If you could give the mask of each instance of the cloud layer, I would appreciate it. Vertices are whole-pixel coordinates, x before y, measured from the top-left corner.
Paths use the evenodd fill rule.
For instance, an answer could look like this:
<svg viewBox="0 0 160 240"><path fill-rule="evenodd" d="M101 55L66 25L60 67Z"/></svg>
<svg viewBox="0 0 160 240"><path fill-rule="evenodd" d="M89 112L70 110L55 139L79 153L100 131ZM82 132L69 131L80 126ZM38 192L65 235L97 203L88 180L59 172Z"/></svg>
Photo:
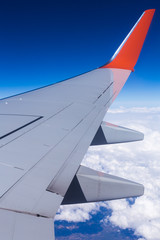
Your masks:
<svg viewBox="0 0 160 240"><path fill-rule="evenodd" d="M144 141L140 142L93 147L89 149L83 161L83 165L121 177L141 183L145 186L145 195L134 200L119 200L102 203L95 203L83 205L76 205L61 207L56 218L58 220L74 221L76 222L89 220L92 214L98 212L101 206L102 206L112 210L111 216L106 216L104 219L107 228L107 221L123 229L130 228L134 230L136 235L141 236L147 240L156 240L160 239L160 162L160 131L159 127L160 117L160 108L130 108L126 109L121 107L120 109L112 109L107 115L105 120L120 125L137 130L142 131L145 135Z"/></svg>

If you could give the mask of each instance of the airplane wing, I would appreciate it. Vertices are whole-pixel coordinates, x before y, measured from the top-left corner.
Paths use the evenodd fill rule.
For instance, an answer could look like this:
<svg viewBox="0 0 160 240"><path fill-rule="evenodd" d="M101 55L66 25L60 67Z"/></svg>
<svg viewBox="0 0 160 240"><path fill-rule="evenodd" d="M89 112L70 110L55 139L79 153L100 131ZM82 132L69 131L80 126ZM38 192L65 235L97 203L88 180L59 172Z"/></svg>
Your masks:
<svg viewBox="0 0 160 240"><path fill-rule="evenodd" d="M103 122L106 112L120 91L134 67L136 63L145 38L155 10L147 10L142 15L131 31L116 52L110 61L102 67L76 77L42 88L22 94L0 100L0 238L4 240L49 240L54 239L54 234L53 219L61 203L62 204L68 204L106 200L142 195L144 190L142 185L123 179L102 173L80 166L82 160L87 150L90 145L108 144L120 142L134 141L143 139L143 134L124 128Z"/></svg>

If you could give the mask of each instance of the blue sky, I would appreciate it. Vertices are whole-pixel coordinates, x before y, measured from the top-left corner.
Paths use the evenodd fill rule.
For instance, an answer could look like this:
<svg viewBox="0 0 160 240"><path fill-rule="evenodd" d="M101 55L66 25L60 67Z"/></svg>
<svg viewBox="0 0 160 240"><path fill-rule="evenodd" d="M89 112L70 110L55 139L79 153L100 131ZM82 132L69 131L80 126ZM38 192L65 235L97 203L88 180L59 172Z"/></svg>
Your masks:
<svg viewBox="0 0 160 240"><path fill-rule="evenodd" d="M0 97L31 89L62 80L93 69L102 65L108 61L130 30L144 10L150 8L156 8L157 10L139 59L134 72L131 76L122 92L114 104L127 104L125 103L140 105L149 104L156 105L159 100L159 88L160 84L159 77L159 60L160 50L159 46L160 38L160 28L159 13L160 5L159 1L107 1L101 0L97 1L93 0L70 1L53 1L49 0L43 1L28 0L20 1L7 1L0 1L0 31L1 35L0 42Z"/></svg>
<svg viewBox="0 0 160 240"><path fill-rule="evenodd" d="M160 86L159 60L160 52L160 2L156 0L115 1L93 0L82 0L78 1L64 0L45 0L34 1L36 0L10 1L6 0L0 2L0 98L29 90L66 79L101 66L109 60L140 16L145 9L156 8L156 12L139 59L134 71L131 75L124 88L112 106L117 107L123 106L130 107L155 107L159 106L160 96L159 92ZM107 216L111 215L111 211L105 208L91 215L88 221L78 223L65 221L56 221L56 233L57 239L76 239L116 239L131 240L139 239L131 228L122 229L109 221L108 223L101 221ZM62 224L65 228L60 228Z"/></svg>

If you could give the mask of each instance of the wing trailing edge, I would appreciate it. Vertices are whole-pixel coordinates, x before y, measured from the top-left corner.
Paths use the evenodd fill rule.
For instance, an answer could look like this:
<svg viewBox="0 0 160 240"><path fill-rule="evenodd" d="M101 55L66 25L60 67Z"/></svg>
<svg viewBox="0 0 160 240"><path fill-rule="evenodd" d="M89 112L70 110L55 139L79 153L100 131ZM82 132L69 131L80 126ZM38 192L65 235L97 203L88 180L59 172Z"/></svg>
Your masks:
<svg viewBox="0 0 160 240"><path fill-rule="evenodd" d="M111 124L107 122L102 122L102 123L97 132L91 144L91 146L98 145L112 144L119 143L124 143L128 142L139 141L144 139L144 134L140 132L130 129L126 128Z"/></svg>
<svg viewBox="0 0 160 240"><path fill-rule="evenodd" d="M83 166L80 166L80 167L69 188L66 194L62 203L63 204L68 204L83 203L101 201L120 199L124 198L135 197L143 195L144 191L144 189L143 185L134 182L121 178L94 170Z"/></svg>

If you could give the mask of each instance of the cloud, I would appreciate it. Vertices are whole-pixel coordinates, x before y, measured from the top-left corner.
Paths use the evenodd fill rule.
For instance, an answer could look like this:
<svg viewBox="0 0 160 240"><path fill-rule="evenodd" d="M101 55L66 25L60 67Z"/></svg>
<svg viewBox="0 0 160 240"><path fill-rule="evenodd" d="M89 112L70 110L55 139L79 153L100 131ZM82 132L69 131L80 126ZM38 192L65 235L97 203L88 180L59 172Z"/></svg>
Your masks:
<svg viewBox="0 0 160 240"><path fill-rule="evenodd" d="M160 107L136 107L128 108L121 106L118 108L109 109L108 113L116 114L119 113L157 113L159 112L160 114Z"/></svg>
<svg viewBox="0 0 160 240"><path fill-rule="evenodd" d="M61 206L56 216L56 219L54 220L62 220L78 222L85 222L85 221L90 219L91 215L92 214L96 213L99 209L100 208L100 204L96 203L90 203L88 204L80 204L64 206Z"/></svg>
<svg viewBox="0 0 160 240"><path fill-rule="evenodd" d="M74 205L67 207L61 207L56 219L60 220L75 221L85 221L90 219L91 215L99 211L101 204L107 208L112 210L111 216L107 216L104 218L104 222L110 222L114 225L124 229L130 228L134 230L136 235L140 236L139 240L145 239L148 240L156 240L160 239L160 202L159 204L160 196L160 130L159 126L160 114L160 108L121 108L120 110L112 109L107 115L105 119L110 122L137 130L142 131L145 135L144 141L140 142L121 144L109 145L105 146L91 147L87 153L83 161L83 165L96 169L121 177L141 183L145 186L145 192L144 196L137 198L131 205L131 201L123 200L110 201L103 203L96 203L84 205Z"/></svg>

